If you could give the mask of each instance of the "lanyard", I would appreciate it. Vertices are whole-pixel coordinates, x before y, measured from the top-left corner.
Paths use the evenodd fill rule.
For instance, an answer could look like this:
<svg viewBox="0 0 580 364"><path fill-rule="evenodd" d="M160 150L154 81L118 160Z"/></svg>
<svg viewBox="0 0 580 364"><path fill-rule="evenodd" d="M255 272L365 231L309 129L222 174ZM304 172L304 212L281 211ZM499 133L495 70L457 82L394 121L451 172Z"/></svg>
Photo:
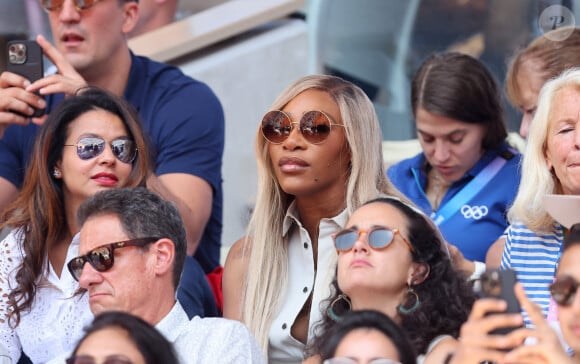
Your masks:
<svg viewBox="0 0 580 364"><path fill-rule="evenodd" d="M435 224L439 226L460 210L460 208L478 194L482 189L502 168L507 162L507 160L501 156L497 156L494 160L485 167L481 172L450 200L436 213L431 216Z"/></svg>

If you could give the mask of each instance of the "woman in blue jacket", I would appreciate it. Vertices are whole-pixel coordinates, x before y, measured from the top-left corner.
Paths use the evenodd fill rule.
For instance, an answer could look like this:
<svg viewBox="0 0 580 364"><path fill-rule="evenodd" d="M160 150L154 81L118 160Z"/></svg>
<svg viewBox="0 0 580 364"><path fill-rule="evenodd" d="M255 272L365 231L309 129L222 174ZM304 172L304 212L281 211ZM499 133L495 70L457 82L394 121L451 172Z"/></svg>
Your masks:
<svg viewBox="0 0 580 364"><path fill-rule="evenodd" d="M450 247L456 261L461 269L471 273L480 273L485 267L483 263L488 248L507 228L506 212L515 197L520 179L519 167L520 155L506 143L507 132L503 116L499 89L490 73L482 63L470 56L457 53L444 53L430 56L420 67L413 79L411 87L411 102L422 152L414 157L400 162L390 167L387 173L394 185L423 211L429 215L439 227L447 242L456 248Z"/></svg>

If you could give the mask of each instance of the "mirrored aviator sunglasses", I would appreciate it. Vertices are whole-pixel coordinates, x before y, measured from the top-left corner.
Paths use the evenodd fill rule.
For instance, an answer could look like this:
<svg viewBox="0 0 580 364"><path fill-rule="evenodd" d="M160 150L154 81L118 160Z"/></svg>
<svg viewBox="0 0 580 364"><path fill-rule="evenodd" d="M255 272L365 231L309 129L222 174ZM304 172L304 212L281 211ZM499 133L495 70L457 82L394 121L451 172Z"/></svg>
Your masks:
<svg viewBox="0 0 580 364"><path fill-rule="evenodd" d="M384 227L377 227L370 229L345 229L336 233L333 237L336 249L341 252L347 252L351 250L360 236L364 234L367 235L367 241L370 247L377 250L381 250L387 248L393 241L396 234L400 234L399 229L388 229ZM410 243L401 235L402 239L411 251L412 253L414 250Z"/></svg>
<svg viewBox="0 0 580 364"><path fill-rule="evenodd" d="M266 113L262 120L261 127L262 134L267 141L273 144L281 144L288 138L292 131L295 124L299 124L299 129L304 138L311 144L319 144L324 142L328 137L331 131L332 126L344 126L343 124L333 123L328 115L321 111L308 111L304 113L299 122L292 122L290 116L283 111L279 110L274 110Z"/></svg>
<svg viewBox="0 0 580 364"><path fill-rule="evenodd" d="M549 287L550 292L553 299L558 305L565 307L571 305L574 301L580 283L570 276L562 276L564 277L557 278Z"/></svg>
<svg viewBox="0 0 580 364"><path fill-rule="evenodd" d="M105 148L106 142L103 138L97 137L83 137L75 144L66 144L63 146L73 146L77 148L77 154L80 159L87 160L94 158L101 154ZM110 144L112 152L119 161L129 164L133 162L137 154L137 149L134 141L126 138L113 139Z"/></svg>
<svg viewBox="0 0 580 364"><path fill-rule="evenodd" d="M97 272L104 272L112 268L114 264L114 250L132 246L143 247L160 239L155 237L149 237L147 238L140 238L117 242L112 243L97 247L86 254L72 259L67 264L70 273L75 280L79 281L82 272L85 264L88 262Z"/></svg>
<svg viewBox="0 0 580 364"><path fill-rule="evenodd" d="M63 6L65 0L41 0L41 5L47 12L60 10ZM73 0L75 8L79 11L85 10L90 8L94 5L101 0Z"/></svg>

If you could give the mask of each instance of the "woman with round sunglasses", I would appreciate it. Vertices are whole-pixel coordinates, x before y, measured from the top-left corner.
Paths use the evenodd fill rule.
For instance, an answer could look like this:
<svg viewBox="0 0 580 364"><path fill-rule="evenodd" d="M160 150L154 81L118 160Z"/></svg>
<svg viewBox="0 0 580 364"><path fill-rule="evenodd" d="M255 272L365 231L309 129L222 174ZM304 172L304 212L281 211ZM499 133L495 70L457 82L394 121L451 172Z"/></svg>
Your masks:
<svg viewBox="0 0 580 364"><path fill-rule="evenodd" d="M320 333L310 349L311 354L320 354L327 338L326 332L342 321L346 312L367 309L377 310L387 315L399 325L410 339L419 363L441 363L447 355L455 349L460 327L466 319L474 299L473 289L464 278L452 265L447 247L439 232L430 219L415 207L395 198L379 198L368 202L354 211L343 229L334 235L335 246L338 253L338 263L336 277L323 319L315 329ZM315 356L305 363L318 363L319 359Z"/></svg>
<svg viewBox="0 0 580 364"><path fill-rule="evenodd" d="M320 301L326 297L333 274L336 255L331 235L339 230L351 212L365 200L393 191L383 171L381 132L372 103L360 88L340 78L326 75L314 75L301 78L284 90L264 117L257 131L255 147L257 156L259 177L258 194L246 236L233 245L227 257L224 275L224 316L240 320L248 326L273 364L302 361L305 344L313 337L312 326L321 316Z"/></svg>
<svg viewBox="0 0 580 364"><path fill-rule="evenodd" d="M326 338L321 349L322 364L416 364L416 359L414 350L406 335L398 325L390 318L381 312L373 310L360 310L347 312L342 319L325 334Z"/></svg>
<svg viewBox="0 0 580 364"><path fill-rule="evenodd" d="M506 212L516 194L520 179L519 168L520 154L506 143L507 133L500 98L501 94L491 74L481 62L470 56L457 53L443 53L433 55L426 59L416 73L411 83L411 101L418 137L422 150L418 155L400 162L390 167L387 173L393 184L436 223L450 246L454 262L475 279L484 269L487 250L503 233L509 224L506 217Z"/></svg>
<svg viewBox="0 0 580 364"><path fill-rule="evenodd" d="M143 186L151 168L146 142L136 115L122 99L97 89L86 89L64 100L58 108L52 112L43 125L37 138L22 190L17 199L4 213L1 226L13 229L0 245L0 341L6 345L14 362L18 361L22 351L35 363L45 362L73 348L76 340L82 336L82 328L92 319L86 295L74 296L79 286L64 265L71 258L78 255L78 241L72 239L79 230L76 221L76 213L79 205L98 191L113 188Z"/></svg>
<svg viewBox="0 0 580 364"><path fill-rule="evenodd" d="M78 343L71 356L66 359L66 364L94 364L98 363L107 364L179 364L178 359L172 344L154 327L140 318L124 312L110 311L99 314L85 330L84 336Z"/></svg>

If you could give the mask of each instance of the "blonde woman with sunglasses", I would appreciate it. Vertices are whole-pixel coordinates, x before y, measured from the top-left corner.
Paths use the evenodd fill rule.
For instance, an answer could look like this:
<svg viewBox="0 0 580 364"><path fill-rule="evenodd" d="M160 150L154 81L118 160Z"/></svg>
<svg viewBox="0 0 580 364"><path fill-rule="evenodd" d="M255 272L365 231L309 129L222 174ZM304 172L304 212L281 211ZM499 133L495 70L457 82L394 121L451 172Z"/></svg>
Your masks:
<svg viewBox="0 0 580 364"><path fill-rule="evenodd" d="M283 91L266 114L258 128L255 145L258 163L259 180L257 200L246 236L233 245L226 261L224 277L224 316L243 321L255 336L272 364L302 361L305 344L313 337L312 326L321 316L320 301L328 295L336 258L331 235L339 230L353 210L366 200L393 191L383 171L381 130L372 103L360 88L339 78L325 75L312 75L299 79Z"/></svg>
<svg viewBox="0 0 580 364"><path fill-rule="evenodd" d="M460 327L466 319L474 299L473 290L462 274L455 270L445 243L440 233L428 217L412 205L395 198L382 197L368 202L354 211L343 229L334 235L334 244L338 254L337 274L332 286L332 293L327 300L328 306L321 322L314 328L319 335L313 342L309 352L315 355L323 353L323 349L332 338L327 334L342 321L347 312L369 309L379 311L393 319L405 332L418 356L416 361L421 364L440 364L450 352L455 350ZM319 363L315 356L304 363Z"/></svg>
<svg viewBox="0 0 580 364"><path fill-rule="evenodd" d="M143 186L151 168L145 140L136 115L124 101L102 90L88 89L65 100L48 118L41 128L37 138L21 192L16 200L5 212L0 227L9 227L13 229L0 245L0 342L6 346L14 363L18 361L22 351L35 363L43 363L71 350L82 335L82 328L92 320L87 295L72 297L79 286L64 265L70 259L78 254L78 241L72 239L79 230L76 220L76 212L82 202L99 191L113 188Z"/></svg>

